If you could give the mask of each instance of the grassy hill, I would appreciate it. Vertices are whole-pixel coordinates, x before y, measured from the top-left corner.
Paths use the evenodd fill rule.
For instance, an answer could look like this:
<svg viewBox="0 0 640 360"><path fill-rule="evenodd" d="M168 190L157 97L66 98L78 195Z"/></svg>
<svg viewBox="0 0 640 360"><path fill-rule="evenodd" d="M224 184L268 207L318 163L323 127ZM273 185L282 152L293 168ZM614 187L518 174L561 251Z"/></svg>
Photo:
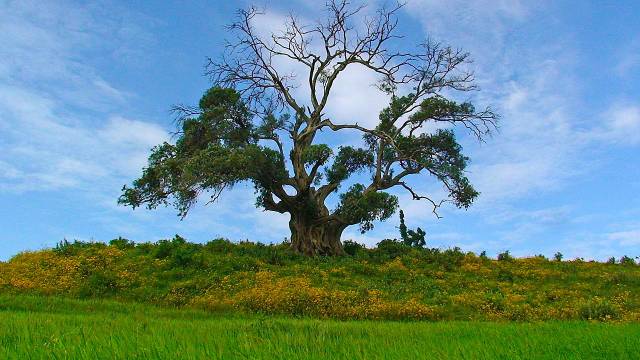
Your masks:
<svg viewBox="0 0 640 360"><path fill-rule="evenodd" d="M289 252L287 244L267 245L245 242L235 244L225 240L215 240L205 244L193 244L177 237L155 243L134 244L124 239L112 240L109 245L100 243L65 242L52 249L22 253L5 262L0 262L0 292L3 296L46 295L82 299L107 299L182 308L221 314L273 314L326 319L449 320L579 320L584 319L630 321L640 321L640 268L629 259L622 264L548 260L542 257L515 259L505 254L496 260L457 250L415 249L394 241L384 241L375 249L364 249L353 243L345 244L349 256L333 258L304 258Z"/></svg>

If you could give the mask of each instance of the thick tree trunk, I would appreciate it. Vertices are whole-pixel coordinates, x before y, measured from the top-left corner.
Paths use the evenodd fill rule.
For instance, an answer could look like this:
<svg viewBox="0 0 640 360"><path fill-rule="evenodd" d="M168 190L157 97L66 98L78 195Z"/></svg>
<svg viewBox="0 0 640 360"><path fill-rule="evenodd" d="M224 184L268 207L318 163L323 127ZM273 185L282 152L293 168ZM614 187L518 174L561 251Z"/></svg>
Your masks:
<svg viewBox="0 0 640 360"><path fill-rule="evenodd" d="M340 239L341 235L346 226L341 224L328 223L324 223L316 225L311 225L292 216L289 225L291 232L291 246L294 251L307 256L327 255L331 256L338 255L343 255L344 251Z"/></svg>

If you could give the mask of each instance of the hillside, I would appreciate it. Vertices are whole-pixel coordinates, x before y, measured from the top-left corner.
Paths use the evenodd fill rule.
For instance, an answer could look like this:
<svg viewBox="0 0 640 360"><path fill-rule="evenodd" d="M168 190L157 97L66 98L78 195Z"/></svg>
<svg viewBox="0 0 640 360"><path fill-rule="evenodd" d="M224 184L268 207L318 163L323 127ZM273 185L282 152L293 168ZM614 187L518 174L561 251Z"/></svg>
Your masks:
<svg viewBox="0 0 640 360"><path fill-rule="evenodd" d="M63 242L53 249L22 253L5 262L0 262L0 294L53 295L71 298L98 298L204 310L208 312L231 314L256 313L339 319L464 320L575 320L582 319L640 321L640 268L629 259L624 264L549 260L542 257L515 259L505 254L496 260L458 250L416 249L391 241L382 242L376 249L365 249L349 242L345 247L350 256L304 258L289 252L288 244L268 245L245 242L236 244L220 239L204 244L194 244L178 237L156 243L134 244L124 239L114 239L109 245L101 243Z"/></svg>

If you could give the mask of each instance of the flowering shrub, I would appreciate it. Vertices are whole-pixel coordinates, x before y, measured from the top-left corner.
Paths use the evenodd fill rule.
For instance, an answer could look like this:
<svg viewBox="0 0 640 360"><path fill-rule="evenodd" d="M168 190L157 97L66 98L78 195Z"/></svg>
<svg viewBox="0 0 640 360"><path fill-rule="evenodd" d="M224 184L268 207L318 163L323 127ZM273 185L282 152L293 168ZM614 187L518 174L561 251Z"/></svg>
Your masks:
<svg viewBox="0 0 640 360"><path fill-rule="evenodd" d="M304 258L291 253L285 245L268 245L245 242L237 244L218 239L205 245L191 244L179 237L170 240L154 243L134 244L125 239L116 239L109 245L98 243L62 242L56 249L22 253L5 262L0 262L0 292L57 295L72 297L106 297L180 307L196 307L211 311L246 312L343 319L454 320L504 320L527 321L561 319L612 321L640 321L640 267L629 263L623 265L581 261L550 261L540 257L500 261L461 252L458 248L443 251L435 249L418 249L387 242L381 250L358 248L352 256L333 258Z"/></svg>
<svg viewBox="0 0 640 360"><path fill-rule="evenodd" d="M411 319L420 320L436 318L436 312L432 308L421 303L414 298L407 301L391 301L382 299L382 292L378 290L357 291L353 290L331 290L311 286L308 279L297 277L274 279L271 273L257 273L255 286L240 292L232 299L232 304L241 309L269 314L283 314L299 316L310 316L324 318L355 319Z"/></svg>
<svg viewBox="0 0 640 360"><path fill-rule="evenodd" d="M618 319L620 316L620 310L618 307L606 300L598 297L595 297L582 303L578 311L581 318L585 320L607 320Z"/></svg>
<svg viewBox="0 0 640 360"><path fill-rule="evenodd" d="M65 293L70 292L79 285L80 277L80 259L76 258L66 258L59 256L52 252L48 251L41 252L25 252L16 256L8 263L4 266L3 273L4 282L16 290L32 290L36 292L44 294Z"/></svg>

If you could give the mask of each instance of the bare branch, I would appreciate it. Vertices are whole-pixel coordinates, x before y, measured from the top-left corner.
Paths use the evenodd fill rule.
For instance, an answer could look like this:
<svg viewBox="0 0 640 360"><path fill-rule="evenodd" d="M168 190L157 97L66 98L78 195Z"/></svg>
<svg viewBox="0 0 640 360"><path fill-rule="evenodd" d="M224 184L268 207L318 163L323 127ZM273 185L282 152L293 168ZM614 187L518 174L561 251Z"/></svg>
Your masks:
<svg viewBox="0 0 640 360"><path fill-rule="evenodd" d="M431 203L433 207L432 212L438 219L443 218L438 214L437 210L445 203L449 201L445 199L444 199L437 202L430 198L426 196L419 195L409 186L404 182L399 182L398 184L407 190L412 196L413 200L425 200Z"/></svg>

